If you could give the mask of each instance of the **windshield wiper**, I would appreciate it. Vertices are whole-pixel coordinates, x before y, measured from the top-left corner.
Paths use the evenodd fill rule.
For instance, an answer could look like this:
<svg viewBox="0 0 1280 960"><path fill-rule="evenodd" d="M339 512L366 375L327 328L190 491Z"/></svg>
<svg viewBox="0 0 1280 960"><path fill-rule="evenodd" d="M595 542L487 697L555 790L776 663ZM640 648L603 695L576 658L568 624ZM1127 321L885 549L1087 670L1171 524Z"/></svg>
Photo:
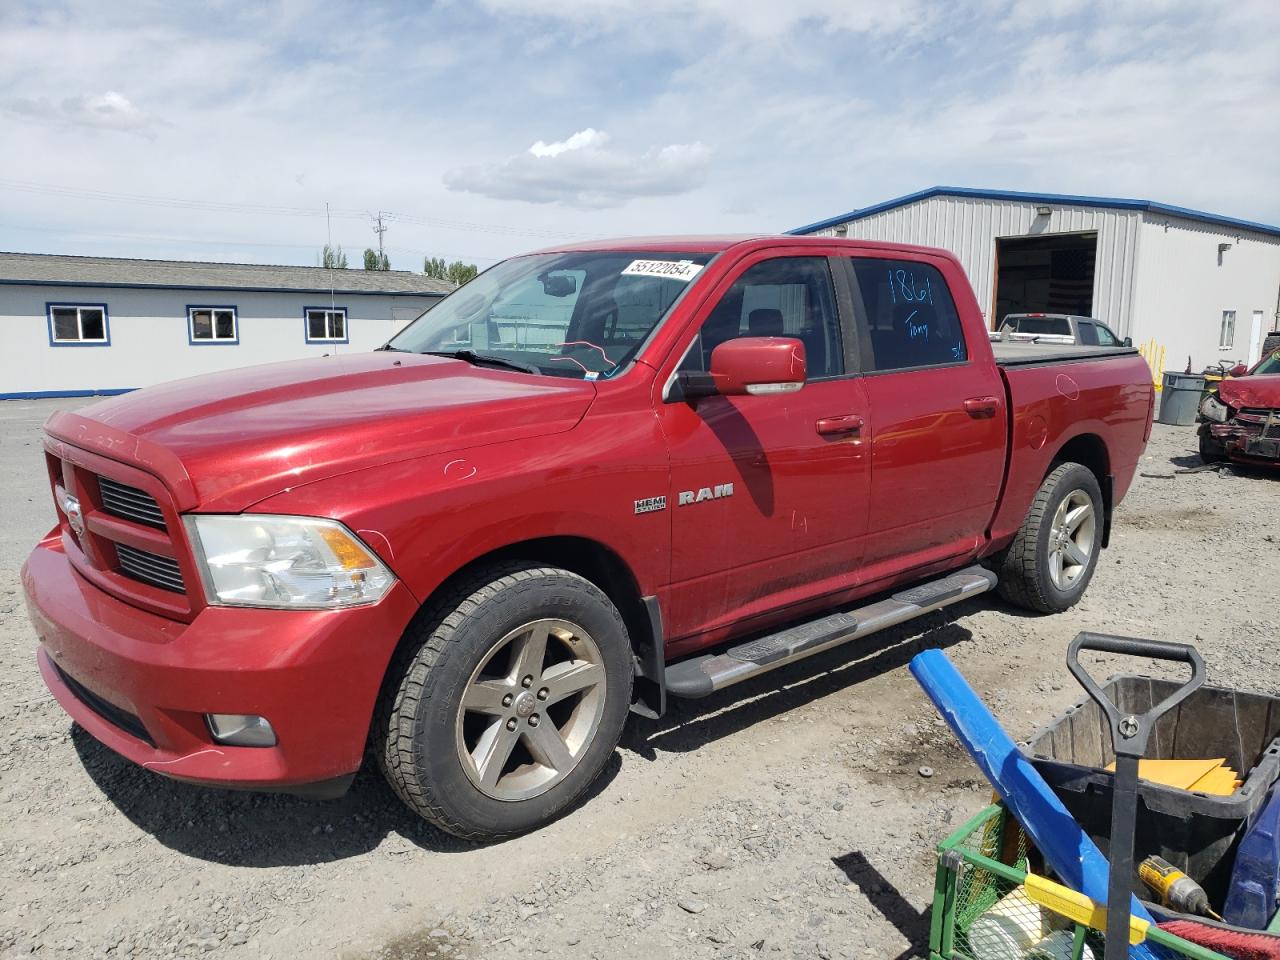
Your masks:
<svg viewBox="0 0 1280 960"><path fill-rule="evenodd" d="M388 343L375 349L375 352L380 352L384 351L393 352L412 352L402 348L396 347Z"/></svg>
<svg viewBox="0 0 1280 960"><path fill-rule="evenodd" d="M498 366L534 374L541 375L542 371L538 367L496 355L478 353L469 349L462 349L453 351L424 351L426 355L438 356L457 359L477 365Z"/></svg>

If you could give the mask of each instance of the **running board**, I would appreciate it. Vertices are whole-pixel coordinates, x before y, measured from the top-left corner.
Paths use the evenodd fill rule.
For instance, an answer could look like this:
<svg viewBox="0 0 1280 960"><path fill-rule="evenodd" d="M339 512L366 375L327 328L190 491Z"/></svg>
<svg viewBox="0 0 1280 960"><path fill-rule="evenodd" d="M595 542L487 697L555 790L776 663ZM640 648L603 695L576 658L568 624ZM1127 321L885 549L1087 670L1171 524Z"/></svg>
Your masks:
<svg viewBox="0 0 1280 960"><path fill-rule="evenodd" d="M722 653L698 656L669 665L665 670L666 691L671 695L689 698L703 697L730 686L853 640L902 623L993 589L998 581L994 573L975 565L930 582L921 584L860 608L833 614L788 628L730 648Z"/></svg>

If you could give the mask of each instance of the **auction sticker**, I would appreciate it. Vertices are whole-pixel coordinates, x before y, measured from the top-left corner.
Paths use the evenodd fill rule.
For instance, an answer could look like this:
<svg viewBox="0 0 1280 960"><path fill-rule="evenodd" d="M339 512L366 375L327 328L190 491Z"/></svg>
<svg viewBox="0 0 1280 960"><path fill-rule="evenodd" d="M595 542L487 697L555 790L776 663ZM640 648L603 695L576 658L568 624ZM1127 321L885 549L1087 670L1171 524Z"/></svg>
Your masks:
<svg viewBox="0 0 1280 960"><path fill-rule="evenodd" d="M630 264L622 271L623 275L651 276L690 282L703 267L688 260L677 261L637 259Z"/></svg>

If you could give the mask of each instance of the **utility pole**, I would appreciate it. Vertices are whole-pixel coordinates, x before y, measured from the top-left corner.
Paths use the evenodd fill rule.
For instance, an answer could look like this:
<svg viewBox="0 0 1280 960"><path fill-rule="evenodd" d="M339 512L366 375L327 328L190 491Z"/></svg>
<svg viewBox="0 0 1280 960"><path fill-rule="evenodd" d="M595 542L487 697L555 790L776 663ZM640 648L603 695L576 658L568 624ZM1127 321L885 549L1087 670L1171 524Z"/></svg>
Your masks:
<svg viewBox="0 0 1280 960"><path fill-rule="evenodd" d="M376 224L373 228L374 232L378 234L379 240L379 245L378 249L379 255L379 263L383 263L383 237L388 228L384 223L384 212L379 211L374 219Z"/></svg>

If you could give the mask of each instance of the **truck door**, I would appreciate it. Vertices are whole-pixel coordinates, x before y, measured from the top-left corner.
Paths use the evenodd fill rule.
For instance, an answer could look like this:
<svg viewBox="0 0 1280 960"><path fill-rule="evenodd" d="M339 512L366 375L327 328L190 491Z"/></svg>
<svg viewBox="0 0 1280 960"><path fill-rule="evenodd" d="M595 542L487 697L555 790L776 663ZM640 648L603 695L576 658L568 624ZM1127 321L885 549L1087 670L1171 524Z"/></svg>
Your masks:
<svg viewBox="0 0 1280 960"><path fill-rule="evenodd" d="M668 499L672 528L671 597L666 614L670 639L747 624L750 617L854 583L866 518L869 478L865 436L866 397L858 379L847 374L846 345L829 262L825 256L778 256L762 251L746 259L719 284L695 317L693 342L680 355L679 372L706 372L716 345L744 335L798 337L806 347L808 381L797 393L672 400L669 386L657 400L657 413L670 450L671 484Z"/></svg>
<svg viewBox="0 0 1280 960"><path fill-rule="evenodd" d="M847 261L852 305L859 334L864 380L870 405L872 476L863 576L868 581L976 551L993 514L1003 477L1007 419L1005 386L985 344L970 344L948 284L967 283L962 273L946 260L858 257Z"/></svg>

